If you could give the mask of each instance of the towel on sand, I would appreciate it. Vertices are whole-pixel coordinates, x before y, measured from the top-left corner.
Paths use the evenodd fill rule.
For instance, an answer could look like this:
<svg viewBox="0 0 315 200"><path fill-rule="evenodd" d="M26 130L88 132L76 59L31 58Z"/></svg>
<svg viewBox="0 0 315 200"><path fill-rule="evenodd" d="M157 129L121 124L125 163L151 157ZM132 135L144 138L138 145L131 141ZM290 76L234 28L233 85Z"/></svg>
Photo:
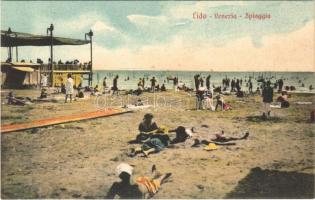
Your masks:
<svg viewBox="0 0 315 200"><path fill-rule="evenodd" d="M160 181L155 179L153 179L153 180L147 177L138 177L136 180L136 181L138 184L142 184L146 187L150 194L155 194L158 190L160 186Z"/></svg>

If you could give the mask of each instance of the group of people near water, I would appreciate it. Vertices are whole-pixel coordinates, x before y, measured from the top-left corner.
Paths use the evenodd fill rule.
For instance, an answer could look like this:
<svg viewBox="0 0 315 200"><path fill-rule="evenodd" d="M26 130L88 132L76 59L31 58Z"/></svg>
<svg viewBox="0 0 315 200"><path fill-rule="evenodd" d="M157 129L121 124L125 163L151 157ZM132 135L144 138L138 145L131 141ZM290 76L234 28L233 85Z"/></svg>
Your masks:
<svg viewBox="0 0 315 200"><path fill-rule="evenodd" d="M194 76L196 96L196 110L205 109L209 109L213 111L217 110L219 107L222 110L231 110L232 106L226 103L223 98L223 95L229 95L233 93L240 98L245 96L246 92L242 90L243 78L237 79L235 78L231 79L226 76L226 77L222 79L222 85L223 89L221 89L221 86L217 87L213 84L211 86L211 75L208 75L206 79L205 77L206 83L204 87L204 80L199 73ZM284 88L284 83L283 79L278 79L273 85L269 79L260 77L261 78L256 79L259 86L255 93L262 96L263 106L262 118L266 119L270 117L271 109L271 103L273 102L274 88L281 94L276 100L279 104L280 108L286 108L290 106L288 99L289 96L287 90L294 90L294 88ZM248 87L248 94L253 94L253 78L248 76L248 81L245 76L246 87ZM216 105L213 104L213 99L217 100L216 101ZM226 91L230 88L229 92ZM217 95L214 94L217 93Z"/></svg>
<svg viewBox="0 0 315 200"><path fill-rule="evenodd" d="M117 74L113 79L113 83L111 88L109 89L108 85L107 84L107 77L104 77L103 80L103 84L102 82L103 88L103 92L104 94L111 91L111 92L113 95L117 94L118 96L119 92L118 83L119 76Z"/></svg>
<svg viewBox="0 0 315 200"><path fill-rule="evenodd" d="M222 80L222 86L217 87L213 84L211 84L211 75L203 77L199 74L194 75L196 103L196 109L199 110L206 109L214 111L218 110L225 111L233 109L231 105L224 101L224 95L229 95L233 93L238 97L245 97L246 92L242 90L243 80L242 78L235 78L231 79L226 76ZM287 108L291 105L288 100L290 96L287 91L296 89L293 87L284 86L284 81L282 78L278 79L272 84L269 78L260 78L256 79L259 87L257 87L256 93L262 96L263 107L262 118L266 119L271 116L271 106L273 101L274 91L275 89L280 95L276 100L280 108ZM149 92L166 91L165 84L160 87L156 78L153 75L152 78L147 77L139 78L138 84L138 89L131 92L131 94L140 95L145 91ZM74 82L71 74L68 74L66 84L62 84L61 92L65 94L65 103L69 101L72 102L74 93ZM113 95L118 93L118 81L119 77L117 74L113 79L113 84L111 88L108 87L106 76L103 80L103 93L110 91ZM82 90L91 92L91 95L101 94L97 84L94 88L86 87L85 88L77 87L78 92L74 98L84 98L84 93ZM245 77L244 81L248 90L248 94L253 94L253 77ZM178 80L178 77L167 78L174 81L174 88L184 88L185 86L182 82ZM46 87L43 87L39 98L46 98L47 94ZM8 96L10 105L19 100L15 100L12 94ZM150 87L144 88L146 79L150 82ZM190 87L183 91L191 92ZM47 82L44 75L43 79L45 84ZM229 88L230 92L226 92ZM125 80L129 80L129 78Z"/></svg>
<svg viewBox="0 0 315 200"><path fill-rule="evenodd" d="M222 79L222 84L223 90L221 90L221 86L217 87L213 84L211 84L211 75L204 77L197 73L194 77L195 86L196 106L196 110L207 109L214 111L219 110L231 110L232 106L226 102L224 100L223 96L234 92L237 97L244 97L245 93L242 89L243 82L242 78L237 79L235 78L231 79L226 76L226 77ZM283 109L289 107L288 96L286 89L294 90L294 88L290 88L284 87L284 83L283 79L279 79L272 85L269 79L263 78L258 78L257 81L260 87L258 87L256 93L262 96L264 106L262 115L264 118L270 116L271 110L270 106L273 101L273 90L277 89L278 93L281 93L281 96L277 98L277 101ZM165 84L160 87L156 78L153 76L152 78L146 77L146 79L151 83L149 88L145 89L145 77L139 79L138 84L138 89L132 92L132 94L140 95L145 91L151 92L160 91L166 91ZM74 81L71 74L68 74L66 84L62 84L61 88L61 92L65 94L65 103L69 101L72 102L74 94ZM113 83L111 88L108 88L106 76L103 80L103 93L110 91L113 95L118 93L118 81L119 77L117 74L113 79ZM84 93L82 90L91 92L91 95L101 94L98 84L94 88L88 87L83 88L79 86L75 88L78 90L75 98L84 98ZM167 79L172 80L175 88L180 89L186 88L184 91L194 91L187 87L175 76ZM41 93L39 98L47 98L47 90L45 89L47 84L47 76L43 75L43 83ZM246 87L248 87L248 93L251 94L253 89L253 78L251 77L245 78ZM10 103L14 102L12 95L7 98L11 98ZM230 88L230 92L227 93L228 88ZM216 104L214 106L214 100L216 100ZM125 80L129 80L129 78Z"/></svg>
<svg viewBox="0 0 315 200"><path fill-rule="evenodd" d="M137 84L137 89L131 92L133 94L139 95L143 93L145 91L151 92L160 91L166 91L166 88L164 82L161 87L158 83L157 85L157 80L154 76L149 80L151 83L151 84L150 88L146 88L145 85L145 78L139 78L139 80ZM103 93L110 93L110 91L112 91L111 94L118 94L119 89L118 88L118 80L119 76L117 75L116 75L113 80L113 85L109 90L109 88L107 84L107 77L104 77L103 82ZM126 77L128 78L124 80L127 81L131 79L128 77ZM148 81L148 76L147 79Z"/></svg>

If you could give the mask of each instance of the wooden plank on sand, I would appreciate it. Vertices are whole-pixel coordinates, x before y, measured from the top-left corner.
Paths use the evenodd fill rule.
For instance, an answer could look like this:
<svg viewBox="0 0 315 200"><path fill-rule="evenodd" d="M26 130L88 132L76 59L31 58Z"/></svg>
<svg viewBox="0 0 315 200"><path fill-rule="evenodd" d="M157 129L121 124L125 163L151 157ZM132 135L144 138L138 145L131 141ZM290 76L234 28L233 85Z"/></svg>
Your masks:
<svg viewBox="0 0 315 200"><path fill-rule="evenodd" d="M6 124L1 126L1 133L9 133L9 132L25 130L34 128L45 127L47 126L59 124L72 122L91 119L116 115L130 112L132 112L128 110L116 109L108 109L104 110L101 110L85 113L73 115L59 117L46 119L36 120L24 123L14 124Z"/></svg>

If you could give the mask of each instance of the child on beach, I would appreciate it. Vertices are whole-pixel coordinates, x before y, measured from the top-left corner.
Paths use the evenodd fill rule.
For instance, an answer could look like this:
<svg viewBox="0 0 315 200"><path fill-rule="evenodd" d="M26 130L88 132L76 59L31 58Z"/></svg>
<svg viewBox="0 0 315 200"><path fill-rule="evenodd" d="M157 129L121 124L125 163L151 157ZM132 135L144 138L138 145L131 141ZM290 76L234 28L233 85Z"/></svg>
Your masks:
<svg viewBox="0 0 315 200"><path fill-rule="evenodd" d="M218 95L215 97L217 101L215 108L215 112L217 110L218 106L220 106L222 111L224 110L224 102L223 97L220 96L222 95Z"/></svg>
<svg viewBox="0 0 315 200"><path fill-rule="evenodd" d="M113 199L116 195L123 199L127 199L131 198L135 199L146 198L150 198L154 196L158 191L162 184L166 182L166 180L173 174L169 173L162 174L158 172L155 165L153 165L151 170L152 174L152 177L142 176L138 177L134 182L133 177L133 167L126 163L122 163L117 166L116 171L117 174L121 180L121 182L114 182L110 188L107 194L106 199Z"/></svg>

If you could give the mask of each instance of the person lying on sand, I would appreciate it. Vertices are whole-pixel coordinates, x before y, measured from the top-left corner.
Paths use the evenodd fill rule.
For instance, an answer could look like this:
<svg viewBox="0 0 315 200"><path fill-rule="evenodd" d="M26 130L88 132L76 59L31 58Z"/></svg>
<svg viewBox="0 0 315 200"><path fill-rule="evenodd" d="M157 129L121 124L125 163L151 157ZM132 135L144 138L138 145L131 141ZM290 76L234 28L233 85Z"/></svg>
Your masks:
<svg viewBox="0 0 315 200"><path fill-rule="evenodd" d="M247 130L244 135L245 136L239 137L227 137L224 135L224 131L222 129L221 133L217 134L215 134L215 138L211 139L211 141L218 142L227 142L236 140L240 140L247 139L249 135L249 133Z"/></svg>
<svg viewBox="0 0 315 200"><path fill-rule="evenodd" d="M122 163L117 166L116 171L117 174L121 180L120 182L114 182L110 188L106 196L107 199L113 199L116 195L120 197L118 198L125 199L133 198L135 199L146 198L150 198L154 196L158 191L163 183L165 183L168 178L173 174L170 173L162 174L158 172L155 165L152 166L151 174L152 178L146 177L148 176L143 176L139 177L134 181L132 177L133 173L133 167L126 163Z"/></svg>
<svg viewBox="0 0 315 200"><path fill-rule="evenodd" d="M244 135L240 137L228 137L224 136L224 131L220 131L222 132L218 134L215 134L215 138L211 139L210 141L206 140L201 140L201 141L197 139L194 140L194 145L193 143L192 147L199 147L200 145L201 144L208 145L212 143L218 145L234 145L237 143L229 143L230 141L241 140L247 139L249 135L249 133L247 130Z"/></svg>
<svg viewBox="0 0 315 200"><path fill-rule="evenodd" d="M167 147L170 148L174 146L176 144L185 142L187 139L191 137L193 133L192 133L190 129L186 129L185 127L181 126L180 126L173 130L170 130L161 128L158 130L164 130L164 133L160 133L152 135L144 142L142 146L134 149L131 149L131 151L129 154L130 157L132 157L140 153L142 153L146 158L149 154L153 153L157 153L161 151ZM170 138L167 134L170 132L176 132L176 136L174 139L170 140Z"/></svg>
<svg viewBox="0 0 315 200"><path fill-rule="evenodd" d="M207 125L202 125L199 127L186 128L182 126L179 126L176 130L175 128L176 133L176 137L169 143L171 144L184 143L190 143L193 141L192 147L197 147L201 144L209 145L209 143L214 143L218 145L235 145L235 143L228 143L228 142L236 140L241 140L245 139L249 136L249 132L247 130L244 135L240 137L227 137L224 135L224 131L223 131L219 134L215 134L214 138L208 137L211 136L209 128Z"/></svg>
<svg viewBox="0 0 315 200"><path fill-rule="evenodd" d="M33 104L31 99L28 97L14 97L12 90L11 93L10 91L7 97L8 100L7 104L10 105L28 105Z"/></svg>
<svg viewBox="0 0 315 200"><path fill-rule="evenodd" d="M130 153L129 154L130 157L133 157L138 154L141 153L146 157L150 154L153 153L157 153L169 146L170 140L169 136L166 134L156 134L151 136L140 146L142 147L132 148Z"/></svg>

